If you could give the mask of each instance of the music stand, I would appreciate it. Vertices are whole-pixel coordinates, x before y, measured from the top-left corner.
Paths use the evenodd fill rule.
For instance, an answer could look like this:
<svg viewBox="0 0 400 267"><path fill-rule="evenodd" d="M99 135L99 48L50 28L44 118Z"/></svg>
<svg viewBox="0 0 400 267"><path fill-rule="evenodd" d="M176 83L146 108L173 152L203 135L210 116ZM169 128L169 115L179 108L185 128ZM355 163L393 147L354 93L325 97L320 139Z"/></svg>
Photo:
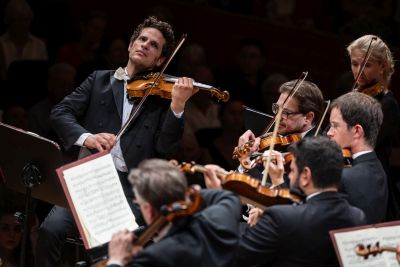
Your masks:
<svg viewBox="0 0 400 267"><path fill-rule="evenodd" d="M0 145L1 149L0 156L0 182L3 182L7 188L25 194L25 211L23 223L24 230L21 245L21 261L20 266L24 267L25 261L26 244L28 235L28 222L30 211L30 204L31 196L36 198L60 206L69 207L55 170L63 164L62 159L62 155L59 146L54 142L38 135L0 122Z"/></svg>

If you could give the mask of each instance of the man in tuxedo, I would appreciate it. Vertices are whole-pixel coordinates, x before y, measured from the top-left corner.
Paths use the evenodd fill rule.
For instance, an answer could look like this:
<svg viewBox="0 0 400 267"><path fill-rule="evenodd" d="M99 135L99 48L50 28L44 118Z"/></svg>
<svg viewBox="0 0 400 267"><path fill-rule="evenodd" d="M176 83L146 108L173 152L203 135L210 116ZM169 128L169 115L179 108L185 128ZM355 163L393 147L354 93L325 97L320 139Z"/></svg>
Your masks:
<svg viewBox="0 0 400 267"><path fill-rule="evenodd" d="M138 111L135 119L117 141L116 136L139 102L134 99L128 99L127 84L131 79L140 79L151 71L156 71L170 55L175 45L173 30L169 24L158 20L154 17L149 17L134 30L129 46L129 59L126 67L115 70L99 71L93 72L84 82L52 109L51 116L52 125L66 151L74 146L80 146L95 151L109 150L119 175L125 193L130 205L133 194L127 179L128 171L144 159L154 157L162 157L166 158L172 155L178 150L183 131L183 113L186 102L194 92L192 79L184 77L177 80L172 89L172 98L170 102L155 96L149 96ZM55 266L61 255L64 240L67 234L77 230L71 214L70 210L55 206L40 227L36 258L36 266L45 267ZM132 205L131 207L139 224L144 224L138 207Z"/></svg>
<svg viewBox="0 0 400 267"><path fill-rule="evenodd" d="M329 234L329 230L357 226L365 224L365 215L360 209L350 206L347 201L338 191L343 165L341 148L336 144L325 137L320 136L305 138L291 145L288 150L294 155L290 165L289 179L291 188L298 188L303 191L306 196L304 205L277 205L269 207L262 213L254 226L246 228L241 238L239 245L237 266L251 266L257 264L265 264L269 266L339 266ZM217 166L206 166L213 171L205 176L209 185L217 185L219 181L215 173L222 172ZM276 166L283 169L283 165L278 162Z"/></svg>
<svg viewBox="0 0 400 267"><path fill-rule="evenodd" d="M174 266L209 267L217 267L232 266L235 258L235 252L239 239L239 221L241 206L238 198L231 192L220 190L202 190L200 194L202 199L201 210L194 214L183 217L176 217L173 221L168 223L157 231L157 235L153 239L154 243L144 247L132 245L135 238L132 233L125 231L116 233L109 244L109 254L108 267L132 266L159 266L170 267ZM187 199L187 182L183 173L167 161L158 159L144 160L137 168L131 171L129 178L136 196L136 200L139 205L145 220L152 228L153 224L160 216L164 216L163 211L167 205ZM187 203L190 207L193 203Z"/></svg>
<svg viewBox="0 0 400 267"><path fill-rule="evenodd" d="M340 191L346 194L349 203L361 209L365 212L368 224L378 223L383 221L385 217L388 200L387 178L384 170L374 150L380 127L383 119L383 115L381 107L378 101L371 97L362 93L352 92L341 96L334 101L331 106L330 124L330 128L327 134L329 138L333 140L343 148L350 148L352 152L353 163L351 168L344 168L341 182Z"/></svg>

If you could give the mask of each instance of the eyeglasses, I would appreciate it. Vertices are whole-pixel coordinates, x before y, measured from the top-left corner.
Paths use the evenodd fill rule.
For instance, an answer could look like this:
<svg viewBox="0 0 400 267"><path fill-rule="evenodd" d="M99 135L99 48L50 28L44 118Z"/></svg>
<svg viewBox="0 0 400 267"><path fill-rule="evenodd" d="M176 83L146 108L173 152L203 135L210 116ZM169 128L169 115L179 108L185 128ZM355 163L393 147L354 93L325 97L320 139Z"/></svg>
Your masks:
<svg viewBox="0 0 400 267"><path fill-rule="evenodd" d="M301 112L295 112L284 110L282 112L282 116L285 116L286 118L291 115L304 114ZM279 109L279 105L277 103L273 103L272 106L272 111L275 116L277 114Z"/></svg>
<svg viewBox="0 0 400 267"><path fill-rule="evenodd" d="M0 223L0 231L3 232L9 232L14 231L16 233L21 233L22 231L22 225L13 225L4 223Z"/></svg>

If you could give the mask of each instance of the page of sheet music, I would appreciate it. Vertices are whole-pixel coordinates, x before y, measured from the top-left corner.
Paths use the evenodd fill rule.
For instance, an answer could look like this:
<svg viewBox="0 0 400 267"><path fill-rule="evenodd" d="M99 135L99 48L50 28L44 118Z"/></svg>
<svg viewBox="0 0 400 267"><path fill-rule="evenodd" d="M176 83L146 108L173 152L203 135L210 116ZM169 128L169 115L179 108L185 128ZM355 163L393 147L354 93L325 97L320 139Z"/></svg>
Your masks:
<svg viewBox="0 0 400 267"><path fill-rule="evenodd" d="M399 266L395 258L395 253L385 252L378 254L375 256L370 255L367 260L362 257L355 254L355 247L359 244L369 245L367 244L375 245L378 240L381 245L386 245L395 246L395 243L400 241L400 226L388 226L386 227L361 229L353 231L334 233L339 253L344 267L368 267Z"/></svg>
<svg viewBox="0 0 400 267"><path fill-rule="evenodd" d="M138 227L123 191L119 178L110 154L107 154L100 157L70 168L63 171L64 178L82 226L85 232L90 248L98 246L110 241L113 233L125 229L132 231Z"/></svg>

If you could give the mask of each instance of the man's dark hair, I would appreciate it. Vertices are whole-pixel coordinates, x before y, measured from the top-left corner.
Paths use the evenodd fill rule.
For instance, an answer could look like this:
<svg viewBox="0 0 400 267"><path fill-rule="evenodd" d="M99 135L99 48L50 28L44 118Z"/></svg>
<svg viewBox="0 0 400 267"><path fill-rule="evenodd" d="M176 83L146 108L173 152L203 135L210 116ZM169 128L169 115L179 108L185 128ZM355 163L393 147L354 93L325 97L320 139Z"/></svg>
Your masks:
<svg viewBox="0 0 400 267"><path fill-rule="evenodd" d="M321 91L316 84L309 81L304 81L302 83L293 97L297 100L299 109L298 111L304 114L310 112L314 112L314 118L312 124L315 125L319 120L322 114L324 107L324 100L323 95ZM294 86L298 80L292 80L281 85L279 89L279 93L289 93Z"/></svg>
<svg viewBox="0 0 400 267"><path fill-rule="evenodd" d="M180 200L185 200L185 193L188 185L185 175L175 166L165 160L159 159L147 159L142 161L137 168L131 170L128 179L132 186L132 190L135 189L137 194L152 205L155 209L160 209L162 205L167 205Z"/></svg>
<svg viewBox="0 0 400 267"><path fill-rule="evenodd" d="M155 17L154 16L150 16L144 20L144 22L137 26L130 40L131 42L137 39L140 34L144 28L154 28L160 31L162 34L166 42L163 48L162 52L162 56L167 57L169 57L175 47L175 39L173 29L172 31L172 26L166 22L164 22L159 20Z"/></svg>
<svg viewBox="0 0 400 267"><path fill-rule="evenodd" d="M383 114L382 110L381 105L377 100L365 94L357 92L351 92L341 96L334 100L331 106L331 109L335 108L339 110L341 114L343 119L346 123L349 129L354 126L358 124L362 127L364 131L365 139L366 143L372 147L375 147L378 135L383 119Z"/></svg>
<svg viewBox="0 0 400 267"><path fill-rule="evenodd" d="M307 166L311 170L313 183L316 188L322 189L330 187L338 187L340 182L344 163L341 148L336 143L323 136L319 136L315 137L307 137L293 144L289 148L289 150L294 156L299 173Z"/></svg>

